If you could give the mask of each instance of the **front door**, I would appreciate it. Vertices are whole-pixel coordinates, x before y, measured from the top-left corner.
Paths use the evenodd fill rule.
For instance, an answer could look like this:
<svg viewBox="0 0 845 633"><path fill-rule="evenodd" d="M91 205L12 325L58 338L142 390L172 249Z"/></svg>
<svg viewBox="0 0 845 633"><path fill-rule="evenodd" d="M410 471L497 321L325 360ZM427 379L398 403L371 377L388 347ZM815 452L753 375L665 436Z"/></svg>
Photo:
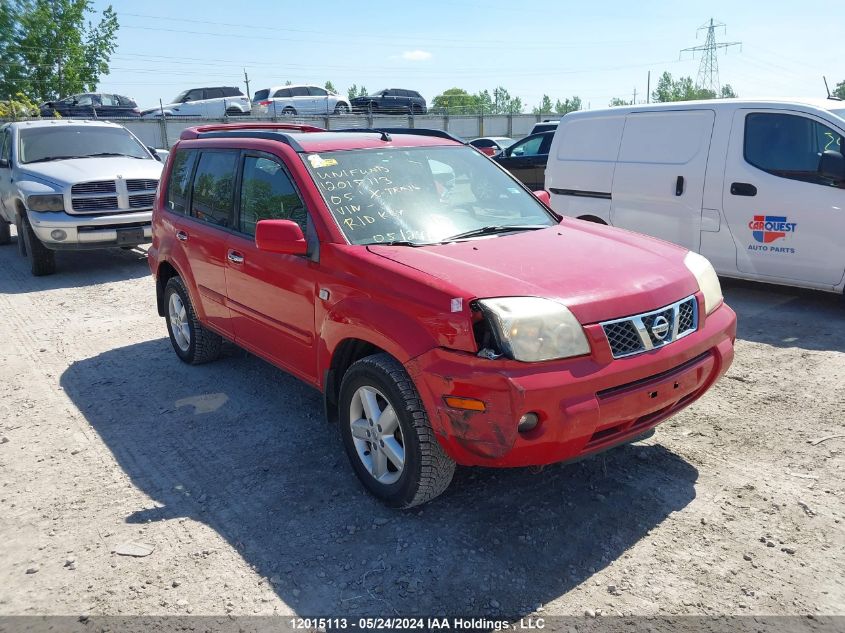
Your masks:
<svg viewBox="0 0 845 633"><path fill-rule="evenodd" d="M703 193L715 113L711 110L670 111L634 113L627 115L612 185L611 220L612 225L661 238L695 251L699 250Z"/></svg>
<svg viewBox="0 0 845 633"><path fill-rule="evenodd" d="M263 153L246 153L242 159L242 175L239 196L239 218L235 233L229 236L227 247L227 286L228 304L232 312L236 340L238 344L272 361L304 379L315 382L317 377L315 328L314 324L317 264L308 257L263 252L257 249L254 238L257 222L266 219L288 219L298 222L306 236L311 231L305 206L288 173L278 158Z"/></svg>
<svg viewBox="0 0 845 633"><path fill-rule="evenodd" d="M498 163L533 191L544 189L545 170L553 134L542 133L527 137L507 148L502 155L496 159Z"/></svg>
<svg viewBox="0 0 845 633"><path fill-rule="evenodd" d="M724 214L737 249L737 267L740 272L774 280L789 280L827 286L837 286L845 273L845 249L841 246L845 229L845 185L822 178L818 172L819 158L825 150L842 151L844 130L835 124L805 113L780 110L746 110L738 110L734 116L726 166L723 199Z"/></svg>

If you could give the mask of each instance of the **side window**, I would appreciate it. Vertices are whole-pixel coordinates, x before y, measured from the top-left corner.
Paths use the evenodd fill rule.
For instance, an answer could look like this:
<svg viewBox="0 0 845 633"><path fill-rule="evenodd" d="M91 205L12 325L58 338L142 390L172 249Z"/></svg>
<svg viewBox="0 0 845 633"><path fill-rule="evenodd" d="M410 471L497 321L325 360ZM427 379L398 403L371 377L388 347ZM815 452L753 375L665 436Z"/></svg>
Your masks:
<svg viewBox="0 0 845 633"><path fill-rule="evenodd" d="M194 89L189 91L187 95L183 98L183 102L196 101L203 99L203 89Z"/></svg>
<svg viewBox="0 0 845 633"><path fill-rule="evenodd" d="M283 88L276 91L273 96L275 98L291 98L291 90L287 88Z"/></svg>
<svg viewBox="0 0 845 633"><path fill-rule="evenodd" d="M205 90L205 99L224 98L224 93L223 89L219 88L210 88Z"/></svg>
<svg viewBox="0 0 845 633"><path fill-rule="evenodd" d="M311 96L327 96L328 92L325 90L321 88L317 87L309 87L309 91Z"/></svg>
<svg viewBox="0 0 845 633"><path fill-rule="evenodd" d="M239 89L235 87L224 87L222 89L224 97L233 97L244 96Z"/></svg>
<svg viewBox="0 0 845 633"><path fill-rule="evenodd" d="M0 131L0 159L4 160L9 161L11 156L11 149L10 134L8 130Z"/></svg>
<svg viewBox="0 0 845 633"><path fill-rule="evenodd" d="M208 151L201 153L193 181L191 200L191 215L200 220L222 227L232 227L233 187L238 153L230 151Z"/></svg>
<svg viewBox="0 0 845 633"><path fill-rule="evenodd" d="M269 89L260 90L255 92L253 97L253 101L259 101L266 100L269 96Z"/></svg>
<svg viewBox="0 0 845 633"><path fill-rule="evenodd" d="M307 215L305 207L283 167L279 162L266 158L247 156L244 160L240 199L240 211L239 230L251 236L255 235L255 227L258 221L266 219L289 219L295 221L306 233Z"/></svg>
<svg viewBox="0 0 845 633"><path fill-rule="evenodd" d="M530 156L537 155L540 151L540 149L544 136L537 136L517 145L516 145L510 153L511 156Z"/></svg>
<svg viewBox="0 0 845 633"><path fill-rule="evenodd" d="M98 97L100 97L100 102L102 106L116 106L117 102L114 95L110 94L102 94Z"/></svg>
<svg viewBox="0 0 845 633"><path fill-rule="evenodd" d="M80 95L77 99L76 106L89 106L93 105L93 97L89 93L85 95Z"/></svg>
<svg viewBox="0 0 845 633"><path fill-rule="evenodd" d="M173 161L173 165L169 180L166 198L166 203L167 209L175 213L185 214L187 210L188 187L198 152L194 150L177 150Z"/></svg>
<svg viewBox="0 0 845 633"><path fill-rule="evenodd" d="M744 153L746 161L757 168L780 177L821 184L831 184L818 174L820 155L827 150L842 151L843 143L841 134L812 119L798 115L774 113L750 113L745 118Z"/></svg>
<svg viewBox="0 0 845 633"><path fill-rule="evenodd" d="M289 89L292 97L309 96L309 92L307 87L301 86L303 87L294 87Z"/></svg>

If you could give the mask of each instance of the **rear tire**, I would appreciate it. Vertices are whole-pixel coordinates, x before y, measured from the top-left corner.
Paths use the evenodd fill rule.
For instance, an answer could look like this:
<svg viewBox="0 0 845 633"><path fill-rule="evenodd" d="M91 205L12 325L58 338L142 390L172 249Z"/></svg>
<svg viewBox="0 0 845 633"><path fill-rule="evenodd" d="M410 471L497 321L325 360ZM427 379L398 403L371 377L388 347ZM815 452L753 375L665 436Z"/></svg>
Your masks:
<svg viewBox="0 0 845 633"><path fill-rule="evenodd" d="M27 217L23 216L20 220L19 226L21 230L23 239L19 236L19 242L23 241L23 246L25 250L24 255L29 257L30 261L30 269L33 276L45 276L55 273L56 268L54 252L46 247L38 238L34 232Z"/></svg>
<svg viewBox="0 0 845 633"><path fill-rule="evenodd" d="M352 365L343 377L339 400L339 418L344 446L353 469L364 486L374 495L391 507L408 508L430 501L445 491L451 481L456 464L443 450L437 440L418 392L402 364L390 355L382 353L363 358Z"/></svg>
<svg viewBox="0 0 845 633"><path fill-rule="evenodd" d="M285 116L295 116L297 115L297 111L292 107L289 106L285 108L284 109L282 113Z"/></svg>
<svg viewBox="0 0 845 633"><path fill-rule="evenodd" d="M0 245L5 245L11 243L11 237L10 224L1 218L0 219Z"/></svg>
<svg viewBox="0 0 845 633"><path fill-rule="evenodd" d="M337 115L345 115L349 113L349 108L344 104L340 103L335 106L334 113Z"/></svg>
<svg viewBox="0 0 845 633"><path fill-rule="evenodd" d="M167 327L171 342L177 355L183 362L194 365L209 362L215 360L219 357L222 345L222 337L204 327L199 320L192 305L186 288L181 278L176 276L169 279L165 288L164 297Z"/></svg>

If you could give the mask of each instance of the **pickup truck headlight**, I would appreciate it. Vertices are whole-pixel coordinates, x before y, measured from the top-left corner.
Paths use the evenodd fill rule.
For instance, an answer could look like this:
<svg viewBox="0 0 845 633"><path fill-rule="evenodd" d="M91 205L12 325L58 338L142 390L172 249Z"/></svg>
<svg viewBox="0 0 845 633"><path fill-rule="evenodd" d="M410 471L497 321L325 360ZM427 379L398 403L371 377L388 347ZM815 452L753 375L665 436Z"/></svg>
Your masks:
<svg viewBox="0 0 845 633"><path fill-rule="evenodd" d="M708 315L722 303L723 297L719 280L717 275L711 263L704 257L697 253L689 251L684 260L684 264L696 278L699 288L704 295L705 311Z"/></svg>
<svg viewBox="0 0 845 633"><path fill-rule="evenodd" d="M30 210L38 212L56 212L64 210L64 201L62 195L51 194L47 195L32 195L27 198L27 206Z"/></svg>
<svg viewBox="0 0 845 633"><path fill-rule="evenodd" d="M567 307L559 303L548 299L533 297L507 297L481 300L477 302L489 322L501 351L512 359L525 362L533 362L572 357L590 353L590 347L581 325Z"/></svg>

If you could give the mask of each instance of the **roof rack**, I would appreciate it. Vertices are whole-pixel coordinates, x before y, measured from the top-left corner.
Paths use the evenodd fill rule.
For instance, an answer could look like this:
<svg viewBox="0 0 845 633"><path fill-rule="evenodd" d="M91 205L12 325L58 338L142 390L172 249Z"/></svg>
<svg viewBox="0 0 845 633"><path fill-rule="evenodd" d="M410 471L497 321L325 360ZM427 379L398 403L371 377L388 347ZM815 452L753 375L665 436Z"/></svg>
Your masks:
<svg viewBox="0 0 845 633"><path fill-rule="evenodd" d="M201 134L212 132L249 131L277 131L322 132L326 129L306 124L268 122L264 123L251 123L236 123L214 124L202 125L188 128L182 131L179 139L192 139L199 138Z"/></svg>
<svg viewBox="0 0 845 633"><path fill-rule="evenodd" d="M280 132L271 131L251 130L223 130L217 131L202 132L189 138L205 139L214 138L244 138L272 140L286 144L299 154L305 152L304 148L299 144L293 135Z"/></svg>
<svg viewBox="0 0 845 633"><path fill-rule="evenodd" d="M454 141L466 145L466 141L455 136L446 131L442 130L426 128L377 127L379 128L347 128L328 131L334 132L353 133L358 132L362 133L395 134L401 134L436 137Z"/></svg>

